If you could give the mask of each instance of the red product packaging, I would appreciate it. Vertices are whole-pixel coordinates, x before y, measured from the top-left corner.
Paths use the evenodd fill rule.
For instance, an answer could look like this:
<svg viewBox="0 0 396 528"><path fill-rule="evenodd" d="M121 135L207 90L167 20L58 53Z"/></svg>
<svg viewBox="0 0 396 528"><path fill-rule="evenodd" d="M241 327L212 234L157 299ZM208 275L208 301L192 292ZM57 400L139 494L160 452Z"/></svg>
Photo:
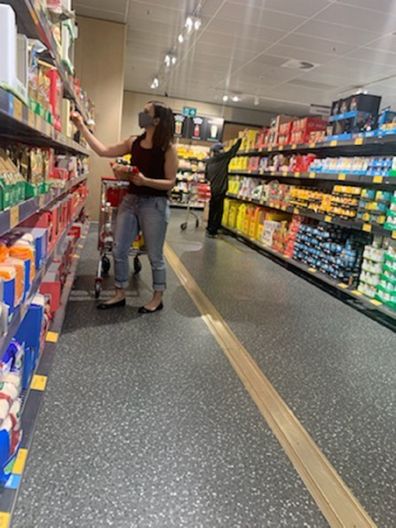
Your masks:
<svg viewBox="0 0 396 528"><path fill-rule="evenodd" d="M56 130L61 131L62 127L61 118L62 107L63 93L63 85L60 77L58 71L54 68L52 68L47 71L47 75L49 79L50 83L49 92L49 96L51 112L53 116L53 123Z"/></svg>

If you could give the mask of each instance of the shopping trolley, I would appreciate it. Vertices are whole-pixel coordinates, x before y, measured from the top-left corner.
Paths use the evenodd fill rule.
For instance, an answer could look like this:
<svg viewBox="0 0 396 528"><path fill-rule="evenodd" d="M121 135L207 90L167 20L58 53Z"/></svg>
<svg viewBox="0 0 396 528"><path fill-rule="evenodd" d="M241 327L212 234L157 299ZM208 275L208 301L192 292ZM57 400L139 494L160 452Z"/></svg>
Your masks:
<svg viewBox="0 0 396 528"><path fill-rule="evenodd" d="M205 182L197 182L193 180L187 191L184 194L183 192L187 207L186 212L186 218L184 222L180 225L181 230L185 231L188 227L190 216L195 220L195 227L198 228L200 224L200 220L199 216L196 211L196 208L204 208L207 203L209 202L211 195L210 185Z"/></svg>
<svg viewBox="0 0 396 528"><path fill-rule="evenodd" d="M114 244L114 231L118 209L122 200L128 191L129 181L120 181L113 178L102 178L101 182L100 207L98 237L98 243L99 259L95 281L95 297L99 298L102 288L103 277L108 275L111 267L111 261L109 257L112 252ZM133 268L136 275L140 273L142 265L139 257L145 253L143 237L140 233L137 238L133 243L130 249L129 255L133 257Z"/></svg>

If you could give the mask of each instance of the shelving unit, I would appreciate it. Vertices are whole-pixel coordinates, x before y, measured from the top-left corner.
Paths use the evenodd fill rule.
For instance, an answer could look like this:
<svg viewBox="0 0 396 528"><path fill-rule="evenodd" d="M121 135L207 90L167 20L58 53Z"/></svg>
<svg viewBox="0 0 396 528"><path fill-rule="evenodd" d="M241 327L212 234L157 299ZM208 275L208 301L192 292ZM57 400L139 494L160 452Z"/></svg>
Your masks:
<svg viewBox="0 0 396 528"><path fill-rule="evenodd" d="M71 139L56 131L54 127L39 116L35 114L15 96L8 92L0 88L0 136L8 140L15 140L29 145L54 148L58 152L66 152L68 153L88 156L91 152Z"/></svg>
<svg viewBox="0 0 396 528"><path fill-rule="evenodd" d="M39 409L53 357L54 343L50 334L61 330L67 302L77 268L78 254L71 258L71 252L82 249L75 237L81 235L80 226L76 226L69 240L68 235L77 220L84 217L86 191L81 187L88 177L86 164L75 159L71 161L60 158L57 175L52 161L54 154L68 155L81 158L89 156L90 150L55 129L50 114L45 120L43 107L38 104L37 114L12 93L0 88L0 146L5 147L15 144L37 148L23 153L23 146L13 161L5 159L2 169L2 184L4 188L4 203L13 203L27 194L14 192L19 170L16 160L29 159L27 163L20 161L31 178L29 189L31 193L44 188L48 189L48 183L52 183L48 192L23 201L12 207L0 211L0 238L4 236L42 211L51 209L51 220L46 216L38 218L38 225L49 225L46 237L48 244L55 242L50 252L45 251L45 261L36 273L24 300L18 305L21 297L4 327L6 331L0 337L0 352L2 359L14 337L19 337L21 324L25 321L25 328L31 319L25 319L37 294L43 291L43 283L52 285L61 296L61 306L49 304L45 307L53 316L45 347L34 357L39 359L28 388L17 396L22 400L21 421L22 441L17 453L8 446L10 460L16 458L10 479L0 493L0 526L9 526L20 484L24 466L31 443ZM61 58L61 52L52 32L50 22L39 1L32 0L5 0L16 12L18 31L30 38L40 40L48 49L42 56L44 60L55 66L63 85L64 98L70 99L87 122L88 116L84 113L83 101L75 91L73 80ZM26 370L25 387L35 363L23 363ZM39 152L40 148L54 150L50 153ZM75 193L73 199L64 200L71 192ZM1 459L2 476L4 468L4 452ZM63 18L68 19L73 13L64 13ZM29 164L36 163L36 174ZM66 178L63 180L51 180L51 175L55 178ZM19 342L27 350L25 340ZM36 225L35 219L27 225ZM62 167L62 162L66 163L67 169Z"/></svg>
<svg viewBox="0 0 396 528"><path fill-rule="evenodd" d="M393 330L396 330L396 313L374 299L365 298L362 293L355 289L350 289L344 284L331 279L330 277L296 260L289 258L256 240L252 239L239 231L228 227L222 227L226 232L242 241L283 266L329 292L354 307L362 311L367 315Z"/></svg>
<svg viewBox="0 0 396 528"><path fill-rule="evenodd" d="M396 177L370 172L370 176L362 171L330 172L309 171L305 172L290 172L289 170L273 171L262 168L258 170L230 170L229 176L251 178L264 181L276 180L281 183L313 190L329 194L329 184L350 186L392 192L396 191ZM356 306L378 320L395 329L396 325L396 312L384 305L379 300L366 297L359 291L335 280L299 261L290 258L242 232L224 225L225 230L264 254L315 283ZM362 135L341 141L332 139L318 143L278 146L239 152L236 157L267 157L278 154L296 155L301 154L314 154L318 157L391 156L396 153L396 134L389 134L381 136L373 134L369 136ZM325 213L319 213L312 209L277 203L267 199L253 199L244 194L228 194L227 197L232 200L259 206L266 209L284 212L290 215L297 215L347 229L367 233L368 245L372 234L390 240L396 240L396 230L392 231L375 222L368 223L358 219L349 219Z"/></svg>
<svg viewBox="0 0 396 528"><path fill-rule="evenodd" d="M391 231L387 230L381 226L357 221L358 220L347 220L320 213L317 213L308 209L293 207L283 207L279 208L262 201L241 197L237 195L227 194L228 198L252 204L258 205L263 207L298 215L304 216L313 219L340 226L348 229L352 229L380 235L384 236L388 236L396 239L396 231Z"/></svg>
<svg viewBox="0 0 396 528"><path fill-rule="evenodd" d="M59 49L51 31L48 19L45 13L40 7L40 3L33 0L4 0L1 2L11 6L17 14L17 23L19 31L30 38L39 40L47 47L48 53L46 59L51 62L57 69L63 82L65 97L71 100L75 103L77 109L83 116L86 119L85 113L76 94L68 73L65 68L61 59Z"/></svg>

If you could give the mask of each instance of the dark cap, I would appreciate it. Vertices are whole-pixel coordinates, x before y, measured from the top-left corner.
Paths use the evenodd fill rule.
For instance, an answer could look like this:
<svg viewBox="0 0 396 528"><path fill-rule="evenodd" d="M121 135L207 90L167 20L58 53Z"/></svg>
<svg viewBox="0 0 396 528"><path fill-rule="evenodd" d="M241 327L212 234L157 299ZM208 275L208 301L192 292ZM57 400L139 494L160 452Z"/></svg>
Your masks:
<svg viewBox="0 0 396 528"><path fill-rule="evenodd" d="M215 143L212 147L211 145L210 151L212 152L216 152L217 153L224 149L224 147L223 143L217 142L219 143Z"/></svg>

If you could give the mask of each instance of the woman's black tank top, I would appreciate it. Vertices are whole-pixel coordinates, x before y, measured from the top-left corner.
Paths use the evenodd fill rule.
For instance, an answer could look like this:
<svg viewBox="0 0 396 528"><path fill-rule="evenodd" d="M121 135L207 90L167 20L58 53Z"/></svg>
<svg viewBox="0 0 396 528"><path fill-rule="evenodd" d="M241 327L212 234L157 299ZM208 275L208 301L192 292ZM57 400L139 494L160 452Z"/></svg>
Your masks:
<svg viewBox="0 0 396 528"><path fill-rule="evenodd" d="M165 153L160 147L154 147L150 149L143 148L141 145L141 141L145 138L145 134L137 137L133 143L131 152L132 156L132 165L136 166L142 174L148 178L152 179L165 180ZM168 191L157 190L149 187L137 186L131 183L129 189L130 194L149 196L168 196Z"/></svg>

